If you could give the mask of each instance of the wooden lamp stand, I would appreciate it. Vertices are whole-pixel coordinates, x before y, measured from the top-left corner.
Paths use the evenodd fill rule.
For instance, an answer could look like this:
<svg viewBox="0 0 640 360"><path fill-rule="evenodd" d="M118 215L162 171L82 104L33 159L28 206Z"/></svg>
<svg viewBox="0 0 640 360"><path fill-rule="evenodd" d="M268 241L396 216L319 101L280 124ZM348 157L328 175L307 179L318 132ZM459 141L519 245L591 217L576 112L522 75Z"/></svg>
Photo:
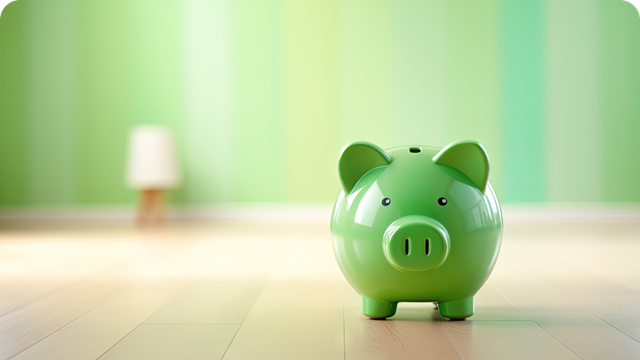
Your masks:
<svg viewBox="0 0 640 360"><path fill-rule="evenodd" d="M137 222L139 225L154 224L162 224L164 221L165 209L163 189L146 189L141 191L139 199L137 217Z"/></svg>

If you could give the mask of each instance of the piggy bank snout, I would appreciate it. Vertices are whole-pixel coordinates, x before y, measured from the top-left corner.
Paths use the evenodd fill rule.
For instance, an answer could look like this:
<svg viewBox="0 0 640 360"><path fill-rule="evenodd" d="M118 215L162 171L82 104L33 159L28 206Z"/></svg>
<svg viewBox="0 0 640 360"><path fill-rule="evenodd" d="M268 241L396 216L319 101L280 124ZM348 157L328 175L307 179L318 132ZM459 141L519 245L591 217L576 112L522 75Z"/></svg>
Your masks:
<svg viewBox="0 0 640 360"><path fill-rule="evenodd" d="M393 222L387 229L383 237L383 249L388 262L396 269L404 272L417 273L435 270L443 264L447 257L450 245L449 235L445 227L436 220L425 216L413 215L401 218Z"/></svg>

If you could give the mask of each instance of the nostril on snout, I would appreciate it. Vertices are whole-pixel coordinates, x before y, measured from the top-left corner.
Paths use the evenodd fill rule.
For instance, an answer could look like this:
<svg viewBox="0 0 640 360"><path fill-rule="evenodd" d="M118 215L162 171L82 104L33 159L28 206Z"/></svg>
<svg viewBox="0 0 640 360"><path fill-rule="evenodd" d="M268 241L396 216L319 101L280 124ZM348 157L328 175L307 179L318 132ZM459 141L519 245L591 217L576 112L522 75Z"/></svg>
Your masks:
<svg viewBox="0 0 640 360"><path fill-rule="evenodd" d="M429 238L425 239L425 254L428 255L429 255L429 239L427 239Z"/></svg>
<svg viewBox="0 0 640 360"><path fill-rule="evenodd" d="M409 239L407 239L409 238L405 239L404 247L405 255L408 255L409 253Z"/></svg>

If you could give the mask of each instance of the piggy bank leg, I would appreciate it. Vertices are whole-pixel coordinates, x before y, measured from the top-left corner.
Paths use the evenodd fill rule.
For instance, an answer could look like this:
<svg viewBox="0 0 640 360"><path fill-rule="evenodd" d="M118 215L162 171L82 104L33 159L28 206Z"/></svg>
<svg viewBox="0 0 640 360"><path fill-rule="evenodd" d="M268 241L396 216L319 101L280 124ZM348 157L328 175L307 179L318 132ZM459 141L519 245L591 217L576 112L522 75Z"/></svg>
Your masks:
<svg viewBox="0 0 640 360"><path fill-rule="evenodd" d="M462 320L471 316L474 314L474 300L473 296L466 298L462 299L448 302L438 302L438 308L441 316L447 318L454 320Z"/></svg>
<svg viewBox="0 0 640 360"><path fill-rule="evenodd" d="M362 312L364 315L373 319L384 319L392 316L395 314L397 307L397 303L392 303L373 299L363 295L362 298Z"/></svg>

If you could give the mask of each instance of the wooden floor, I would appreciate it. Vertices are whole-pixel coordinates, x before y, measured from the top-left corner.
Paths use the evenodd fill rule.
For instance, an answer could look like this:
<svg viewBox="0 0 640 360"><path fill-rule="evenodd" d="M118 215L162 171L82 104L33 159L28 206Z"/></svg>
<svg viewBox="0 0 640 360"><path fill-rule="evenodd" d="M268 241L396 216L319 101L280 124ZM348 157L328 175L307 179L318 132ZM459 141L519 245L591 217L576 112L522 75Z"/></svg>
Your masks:
<svg viewBox="0 0 640 360"><path fill-rule="evenodd" d="M127 225L89 225L3 226L0 232L0 359L370 359L600 359L640 359L640 222L636 220L602 220L507 223L500 256L495 272L477 296L476 315L466 321L454 322L441 319L431 304L400 304L397 315L385 321L369 320L360 314L358 296L344 280L334 260L327 224L242 221L173 224L158 230L137 230Z"/></svg>

